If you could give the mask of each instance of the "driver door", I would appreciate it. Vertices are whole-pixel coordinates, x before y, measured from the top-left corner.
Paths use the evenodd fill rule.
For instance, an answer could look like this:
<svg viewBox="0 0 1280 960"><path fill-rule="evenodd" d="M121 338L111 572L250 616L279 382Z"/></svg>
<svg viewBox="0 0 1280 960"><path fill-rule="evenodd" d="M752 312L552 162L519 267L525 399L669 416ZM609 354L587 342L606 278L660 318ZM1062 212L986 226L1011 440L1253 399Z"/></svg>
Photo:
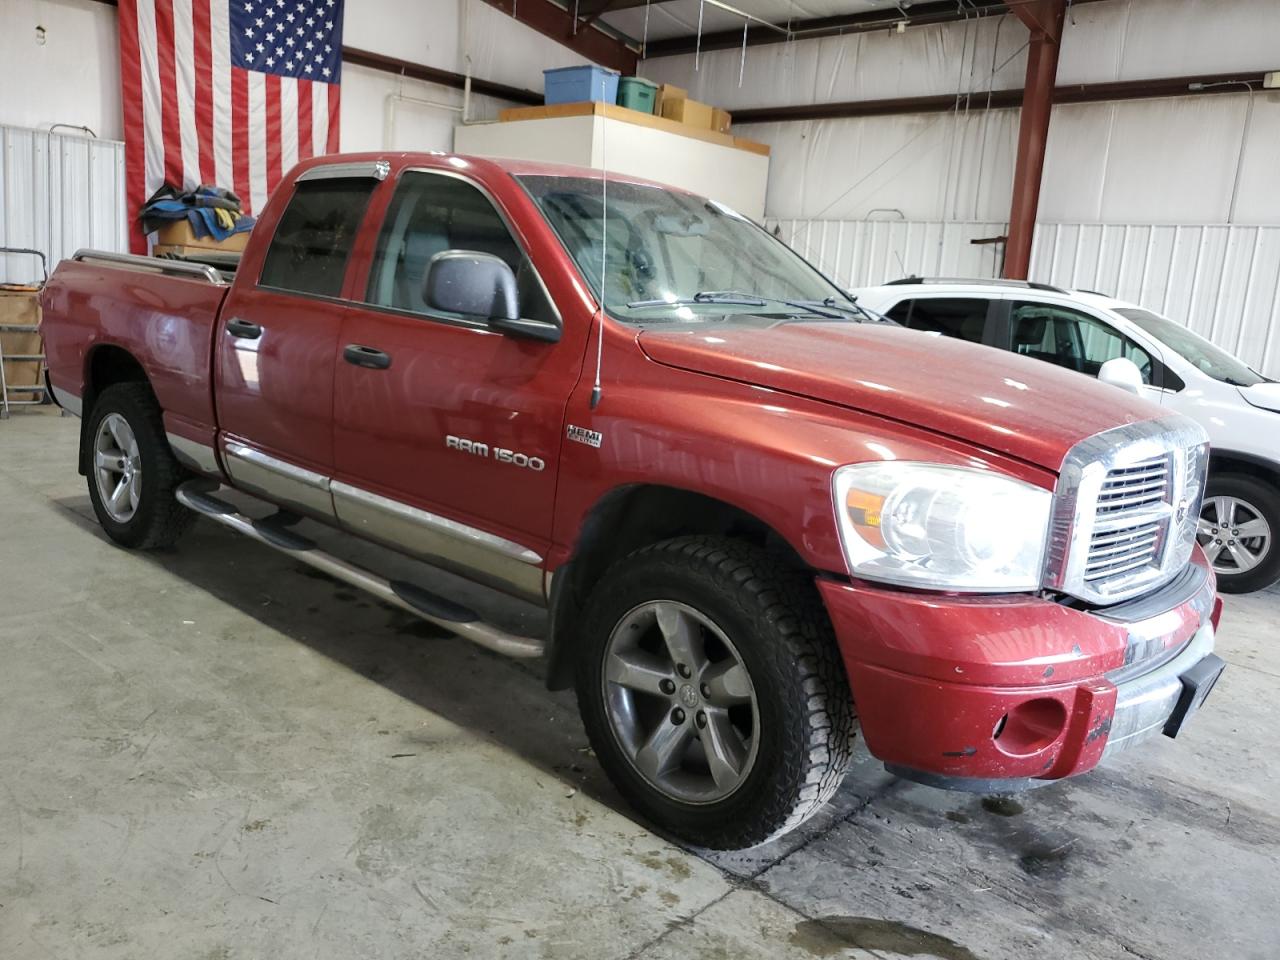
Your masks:
<svg viewBox="0 0 1280 960"><path fill-rule="evenodd" d="M502 258L516 272L522 317L559 322L559 316L534 267L489 196L476 183L453 173L408 170L401 174L380 230L362 301L347 310L339 337L334 406L335 508L341 523L365 535L523 597L542 598L541 559L550 543L553 503L565 407L582 365L571 344L512 338L489 329L483 321L436 311L424 300L423 287L433 255L452 249L486 252Z"/></svg>

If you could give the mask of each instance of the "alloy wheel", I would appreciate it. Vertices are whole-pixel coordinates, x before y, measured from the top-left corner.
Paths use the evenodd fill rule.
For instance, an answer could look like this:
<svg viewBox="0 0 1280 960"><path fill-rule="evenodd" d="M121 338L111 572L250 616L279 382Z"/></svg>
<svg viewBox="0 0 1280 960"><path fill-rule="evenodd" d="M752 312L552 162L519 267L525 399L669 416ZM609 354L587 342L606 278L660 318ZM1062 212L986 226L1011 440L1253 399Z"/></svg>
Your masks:
<svg viewBox="0 0 1280 960"><path fill-rule="evenodd" d="M1241 498L1230 496L1216 496L1205 499L1198 524L1197 533L1198 539L1216 573L1220 575L1237 575L1251 570L1264 560L1271 547L1272 530L1259 509Z"/></svg>
<svg viewBox="0 0 1280 960"><path fill-rule="evenodd" d="M604 656L602 683L607 714L614 737L632 766L644 779L667 796L686 803L705 804L723 800L740 787L752 770L759 747L759 711L755 690L740 654L722 630L698 610L676 601L658 600L638 605L621 618L612 631Z"/></svg>
<svg viewBox="0 0 1280 960"><path fill-rule="evenodd" d="M142 486L142 466L137 441L132 428L121 414L112 412L100 422L94 443L94 474L102 506L113 521L124 524L132 519L137 510Z"/></svg>

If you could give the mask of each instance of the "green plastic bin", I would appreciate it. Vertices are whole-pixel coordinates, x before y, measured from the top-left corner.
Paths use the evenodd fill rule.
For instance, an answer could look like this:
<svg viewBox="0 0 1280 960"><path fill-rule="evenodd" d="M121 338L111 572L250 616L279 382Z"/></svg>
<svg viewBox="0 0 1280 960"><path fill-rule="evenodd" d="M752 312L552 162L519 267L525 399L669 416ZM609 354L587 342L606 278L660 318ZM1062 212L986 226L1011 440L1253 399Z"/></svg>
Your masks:
<svg viewBox="0 0 1280 960"><path fill-rule="evenodd" d="M617 105L648 114L653 114L655 109L658 85L645 79L636 77L624 77L619 80L617 98Z"/></svg>

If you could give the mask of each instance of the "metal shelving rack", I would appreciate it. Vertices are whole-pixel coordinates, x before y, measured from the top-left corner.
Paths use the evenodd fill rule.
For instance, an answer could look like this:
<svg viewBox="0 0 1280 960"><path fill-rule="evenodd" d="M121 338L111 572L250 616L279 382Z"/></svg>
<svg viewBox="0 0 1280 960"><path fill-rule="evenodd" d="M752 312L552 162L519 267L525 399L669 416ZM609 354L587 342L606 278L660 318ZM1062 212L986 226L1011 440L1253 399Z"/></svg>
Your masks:
<svg viewBox="0 0 1280 960"><path fill-rule="evenodd" d="M49 402L47 381L43 374L46 358L43 352L38 354L5 354L2 340L0 340L0 420L8 420L11 407L41 405ZM24 361L39 362L41 371L41 382L37 384L21 385L8 385L4 369L4 361ZM35 292L42 288L48 277L46 257L41 251L28 248L0 247L0 254L24 254L36 257L40 261L43 278L34 288ZM0 333L39 333L39 325L9 324L0 324ZM24 399L11 399L10 394L18 394L28 398Z"/></svg>

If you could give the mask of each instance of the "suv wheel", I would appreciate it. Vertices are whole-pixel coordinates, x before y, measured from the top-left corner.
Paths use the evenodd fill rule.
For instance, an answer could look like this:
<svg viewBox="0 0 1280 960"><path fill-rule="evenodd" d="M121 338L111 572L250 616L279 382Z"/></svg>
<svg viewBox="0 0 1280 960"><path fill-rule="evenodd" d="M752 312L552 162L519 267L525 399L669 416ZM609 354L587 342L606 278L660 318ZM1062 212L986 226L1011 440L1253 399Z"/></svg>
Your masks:
<svg viewBox="0 0 1280 960"><path fill-rule="evenodd" d="M1280 579L1280 549L1276 543L1280 532L1280 493L1259 478L1240 474L1224 474L1209 477L1198 529L1198 538L1217 575L1220 590L1229 593L1251 592L1268 586Z"/></svg>
<svg viewBox="0 0 1280 960"><path fill-rule="evenodd" d="M147 549L172 545L196 517L177 501L173 492L187 475L174 457L164 433L160 410L148 385L134 382L113 385L103 391L95 404L83 435L87 450L88 487L92 505L101 525L112 540L126 547Z"/></svg>
<svg viewBox="0 0 1280 960"><path fill-rule="evenodd" d="M592 746L612 781L639 811L669 833L706 848L740 848L765 842L799 825L821 807L840 785L849 761L855 723L847 681L825 610L810 579L749 544L715 537L685 537L643 548L615 565L592 592L584 618L583 650L576 676L577 697Z"/></svg>

